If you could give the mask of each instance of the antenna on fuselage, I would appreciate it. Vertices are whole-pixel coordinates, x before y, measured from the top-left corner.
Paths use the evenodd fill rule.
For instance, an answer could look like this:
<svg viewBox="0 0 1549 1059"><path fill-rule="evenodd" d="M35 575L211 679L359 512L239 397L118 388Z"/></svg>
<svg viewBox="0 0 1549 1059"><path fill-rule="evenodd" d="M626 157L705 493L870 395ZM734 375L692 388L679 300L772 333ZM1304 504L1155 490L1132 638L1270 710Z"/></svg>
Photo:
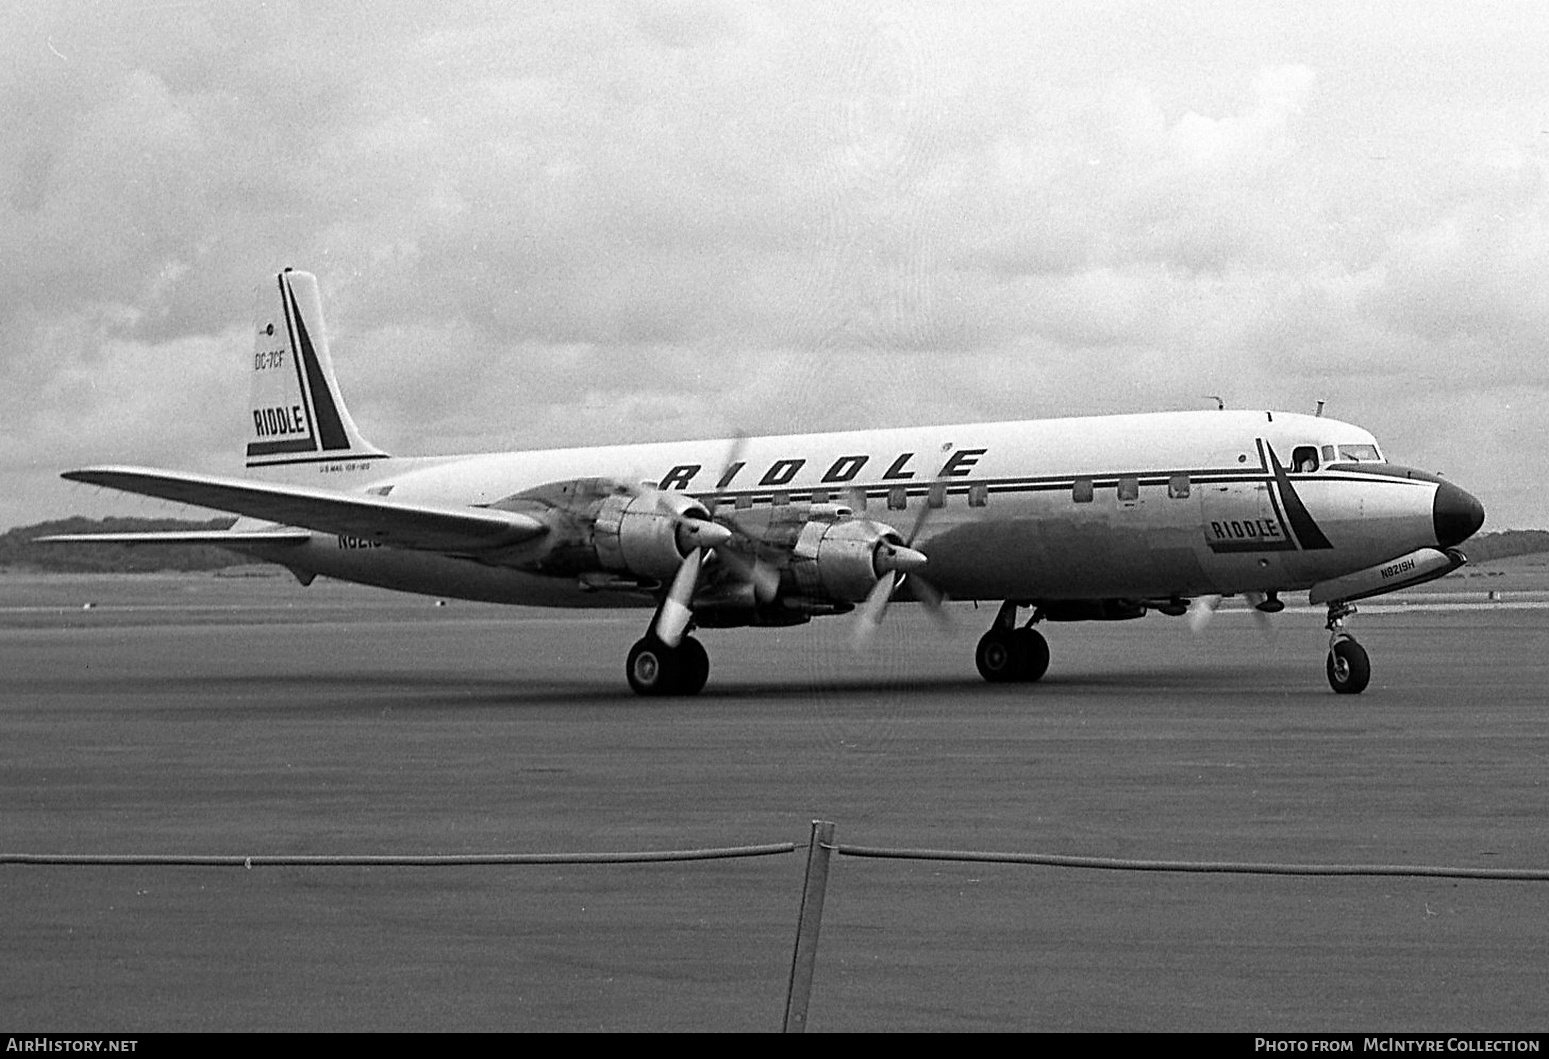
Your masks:
<svg viewBox="0 0 1549 1059"><path fill-rule="evenodd" d="M1318 399L1316 405L1315 417L1322 417L1326 401L1323 399Z"/></svg>
<svg viewBox="0 0 1549 1059"><path fill-rule="evenodd" d="M1225 407L1223 398L1218 395L1203 395L1204 399L1213 400L1217 403L1217 410L1224 410Z"/></svg>

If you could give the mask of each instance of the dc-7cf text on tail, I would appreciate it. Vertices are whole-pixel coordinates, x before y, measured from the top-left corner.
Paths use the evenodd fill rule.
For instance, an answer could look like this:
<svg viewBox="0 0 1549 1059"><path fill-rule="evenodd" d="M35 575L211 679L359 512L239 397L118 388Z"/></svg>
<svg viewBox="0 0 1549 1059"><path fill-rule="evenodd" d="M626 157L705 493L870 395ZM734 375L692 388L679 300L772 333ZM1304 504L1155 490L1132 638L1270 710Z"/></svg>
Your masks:
<svg viewBox="0 0 1549 1059"><path fill-rule="evenodd" d="M785 626L854 611L852 635L863 638L895 600L938 608L944 599L1000 602L994 621L977 645L976 666L989 682L1037 681L1050 663L1039 622L1137 619L1149 611L1203 618L1224 595L1241 595L1263 612L1279 611L1281 592L1308 590L1312 604L1328 606L1328 679L1335 692L1361 692L1370 680L1368 656L1344 628L1356 600L1440 578L1466 561L1455 547L1482 526L1484 511L1476 498L1438 476L1389 463L1368 431L1329 418L1268 411L1199 411L921 427L424 458L391 456L364 440L341 399L327 348L316 279L288 269L260 289L243 476L223 477L115 465L69 471L64 478L239 514L231 530L201 533L73 535L51 540L216 543L286 566L305 584L317 575L443 597L558 607L652 606L655 612L626 660L628 682L640 694L695 694L708 680L709 659L694 628Z"/></svg>

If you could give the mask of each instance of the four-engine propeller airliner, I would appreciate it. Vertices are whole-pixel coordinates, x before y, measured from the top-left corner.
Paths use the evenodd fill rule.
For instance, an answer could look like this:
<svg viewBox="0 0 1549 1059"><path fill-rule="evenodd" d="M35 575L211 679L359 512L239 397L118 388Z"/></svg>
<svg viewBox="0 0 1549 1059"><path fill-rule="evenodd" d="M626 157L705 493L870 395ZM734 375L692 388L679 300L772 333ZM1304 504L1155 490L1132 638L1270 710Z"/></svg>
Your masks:
<svg viewBox="0 0 1549 1059"><path fill-rule="evenodd" d="M1433 474L1391 464L1365 429L1319 416L1266 411L1191 411L418 458L391 456L364 440L341 398L324 332L317 282L311 274L286 269L259 289L243 476L226 477L122 466L69 470L68 479L233 513L240 519L227 531L57 536L52 541L211 542L288 567L304 585L318 575L442 597L560 607L651 606L655 612L626 660L628 682L640 695L696 694L708 680L709 660L694 627L786 626L853 611L861 638L880 621L891 599L939 607L944 599L1000 602L993 623L977 644L976 666L988 682L1037 681L1049 666L1049 649L1037 623L1207 613L1224 595L1241 595L1263 612L1281 610L1280 593L1307 590L1312 604L1327 606L1329 683L1337 693L1359 693L1370 680L1369 657L1344 628L1357 600L1440 578L1467 561L1455 547L1481 527L1485 512L1473 495Z"/></svg>

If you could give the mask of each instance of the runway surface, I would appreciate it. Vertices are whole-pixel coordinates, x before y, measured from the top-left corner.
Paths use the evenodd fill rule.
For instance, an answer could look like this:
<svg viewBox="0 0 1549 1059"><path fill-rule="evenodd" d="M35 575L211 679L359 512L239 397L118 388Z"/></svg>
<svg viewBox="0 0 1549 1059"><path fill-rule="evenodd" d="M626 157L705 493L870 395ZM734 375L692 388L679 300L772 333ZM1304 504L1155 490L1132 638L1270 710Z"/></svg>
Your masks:
<svg viewBox="0 0 1549 1059"><path fill-rule="evenodd" d="M247 854L573 852L806 842L813 818L835 820L840 843L1170 859L1549 868L1545 790L1549 610L1470 605L1425 610L1369 607L1351 625L1374 659L1371 690L1354 700L1327 691L1321 614L1288 611L1267 640L1245 613L1222 612L1202 638L1170 619L1047 627L1055 661L1040 685L991 688L974 673L971 648L993 613L955 604L956 635L945 636L912 607L896 607L868 655L851 652L844 618L790 630L705 631L713 669L705 694L690 700L637 700L623 681L623 659L646 614L518 611L268 578L0 578L0 850L6 852ZM245 1029L777 1030L781 1021L805 858L804 853L756 860L667 865L414 868L0 867L0 1021L7 1031ZM869 861L834 860L811 1004L810 1029L1113 1029L1282 1031L1542 1031L1549 999L1549 883L1125 874L1039 867Z"/></svg>

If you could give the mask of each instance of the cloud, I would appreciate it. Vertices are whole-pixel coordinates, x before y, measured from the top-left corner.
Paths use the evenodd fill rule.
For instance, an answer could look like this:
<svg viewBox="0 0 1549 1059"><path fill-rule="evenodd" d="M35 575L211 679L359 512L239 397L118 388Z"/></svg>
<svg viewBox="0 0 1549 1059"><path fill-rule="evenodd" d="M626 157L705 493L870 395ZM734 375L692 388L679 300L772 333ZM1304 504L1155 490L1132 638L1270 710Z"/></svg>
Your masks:
<svg viewBox="0 0 1549 1059"><path fill-rule="evenodd" d="M221 374L244 354L253 286L285 264L318 272L341 375L366 432L400 452L578 444L747 429L761 431L1199 406L1201 393L1226 393L1233 404L1310 406L1320 396L1385 437L1391 450L1431 452L1432 393L1472 387L1478 409L1512 386L1542 387L1548 253L1542 108L1515 78L1549 45L1549 18L1516 13L1505 37L1428 6L1395 37L1382 12L1329 7L1321 19L1286 19L1212 3L1188 8L992 4L963 11L900 3L860 7L705 3L259 5L224 3L133 11L108 5L27 4L0 49L0 224L15 235L1 274L0 407L11 455L0 522L39 516L46 475L78 457L214 467L229 456L222 426L157 423L156 403L177 392L211 409L231 385ZM1416 70L1434 55L1474 73L1439 93ZM1490 489L1535 520L1504 474ZM1525 421L1532 403L1516 390L1507 419Z"/></svg>

